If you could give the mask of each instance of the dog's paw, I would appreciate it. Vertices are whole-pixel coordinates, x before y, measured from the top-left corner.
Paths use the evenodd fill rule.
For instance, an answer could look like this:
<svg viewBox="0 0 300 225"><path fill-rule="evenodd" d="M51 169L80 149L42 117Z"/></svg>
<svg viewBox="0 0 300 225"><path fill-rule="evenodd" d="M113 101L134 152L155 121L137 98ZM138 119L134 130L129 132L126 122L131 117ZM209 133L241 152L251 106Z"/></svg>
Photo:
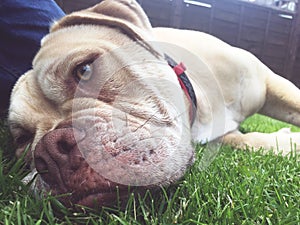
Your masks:
<svg viewBox="0 0 300 225"><path fill-rule="evenodd" d="M278 133L283 133L288 134L292 133L291 128L283 128L279 130L278 129Z"/></svg>

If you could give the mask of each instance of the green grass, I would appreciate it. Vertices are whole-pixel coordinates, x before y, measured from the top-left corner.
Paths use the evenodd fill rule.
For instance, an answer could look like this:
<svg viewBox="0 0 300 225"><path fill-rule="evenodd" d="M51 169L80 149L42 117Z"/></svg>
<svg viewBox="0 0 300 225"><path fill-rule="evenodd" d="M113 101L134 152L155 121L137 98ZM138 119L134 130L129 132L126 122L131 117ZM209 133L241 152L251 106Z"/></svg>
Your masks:
<svg viewBox="0 0 300 225"><path fill-rule="evenodd" d="M242 151L223 146L209 166L203 171L202 158L205 154L206 147L197 145L197 159L195 164L181 181L176 185L161 191L161 195L153 196L148 193L144 196L138 196L129 200L126 209L122 210L103 209L99 212L90 211L75 213L65 208L51 196L39 200L32 197L28 192L28 187L19 182L26 173L23 167L22 161L16 161L9 151L13 148L10 143L4 123L0 126L0 139L1 143L0 160L0 224L124 224L225 224L276 224L289 225L300 224L300 170L299 159L295 156L287 157L275 156L271 153L264 156L259 152ZM241 131L251 131L272 132L288 125L265 117L255 115L246 121L241 127ZM296 132L299 128L292 127Z"/></svg>

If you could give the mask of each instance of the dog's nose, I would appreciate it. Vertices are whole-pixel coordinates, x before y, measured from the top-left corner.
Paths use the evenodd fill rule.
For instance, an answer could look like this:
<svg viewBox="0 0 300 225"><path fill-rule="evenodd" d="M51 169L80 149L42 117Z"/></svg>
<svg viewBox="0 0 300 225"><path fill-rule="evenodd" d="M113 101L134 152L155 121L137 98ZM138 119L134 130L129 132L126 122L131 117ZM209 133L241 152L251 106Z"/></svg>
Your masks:
<svg viewBox="0 0 300 225"><path fill-rule="evenodd" d="M46 134L37 144L34 153L34 158L35 166L37 170L41 175L44 181L49 184L53 184L58 185L62 184L61 171L73 171L77 169L80 165L83 160L84 160L79 150L78 151L77 143L81 141L85 136L84 132L72 127L68 127L66 128L58 128Z"/></svg>

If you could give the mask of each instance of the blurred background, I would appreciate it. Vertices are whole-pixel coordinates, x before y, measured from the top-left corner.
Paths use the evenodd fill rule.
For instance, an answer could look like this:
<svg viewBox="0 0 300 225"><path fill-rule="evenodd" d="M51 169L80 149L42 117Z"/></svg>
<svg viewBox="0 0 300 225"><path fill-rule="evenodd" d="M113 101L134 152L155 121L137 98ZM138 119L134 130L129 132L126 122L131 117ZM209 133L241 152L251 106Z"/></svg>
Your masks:
<svg viewBox="0 0 300 225"><path fill-rule="evenodd" d="M300 87L300 9L298 6L298 0L138 0L148 15L153 26L162 26L186 29L192 29L209 33L225 41L234 46L240 47L249 51L255 55L275 72L280 75L290 80ZM66 13L86 8L100 2L99 0L56 0Z"/></svg>

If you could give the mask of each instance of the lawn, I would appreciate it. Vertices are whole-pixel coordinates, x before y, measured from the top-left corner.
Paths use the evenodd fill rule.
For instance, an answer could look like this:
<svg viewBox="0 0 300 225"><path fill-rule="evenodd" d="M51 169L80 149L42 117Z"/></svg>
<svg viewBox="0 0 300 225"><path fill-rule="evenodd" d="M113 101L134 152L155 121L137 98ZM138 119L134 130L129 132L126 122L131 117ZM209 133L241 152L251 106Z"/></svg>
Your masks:
<svg viewBox="0 0 300 225"><path fill-rule="evenodd" d="M222 146L218 152L207 159L203 160L207 155L207 151L211 146L197 146L197 158L196 162L183 179L173 186L162 190L160 194L153 196L148 193L144 196L137 196L129 200L126 208L122 210L112 209L103 209L99 212L88 211L77 213L63 207L52 196L41 199L32 198L28 192L28 187L19 182L26 174L21 160L17 161L12 156L10 152L13 148L4 121L0 126L0 224L106 224L210 224L214 225L219 224L276 224L289 225L300 224L300 169L299 156L282 157L271 154L263 155L259 152L244 151L233 149L227 146ZM271 132L289 125L256 114L240 126L242 131L252 131ZM295 131L300 131L299 128L291 127Z"/></svg>

